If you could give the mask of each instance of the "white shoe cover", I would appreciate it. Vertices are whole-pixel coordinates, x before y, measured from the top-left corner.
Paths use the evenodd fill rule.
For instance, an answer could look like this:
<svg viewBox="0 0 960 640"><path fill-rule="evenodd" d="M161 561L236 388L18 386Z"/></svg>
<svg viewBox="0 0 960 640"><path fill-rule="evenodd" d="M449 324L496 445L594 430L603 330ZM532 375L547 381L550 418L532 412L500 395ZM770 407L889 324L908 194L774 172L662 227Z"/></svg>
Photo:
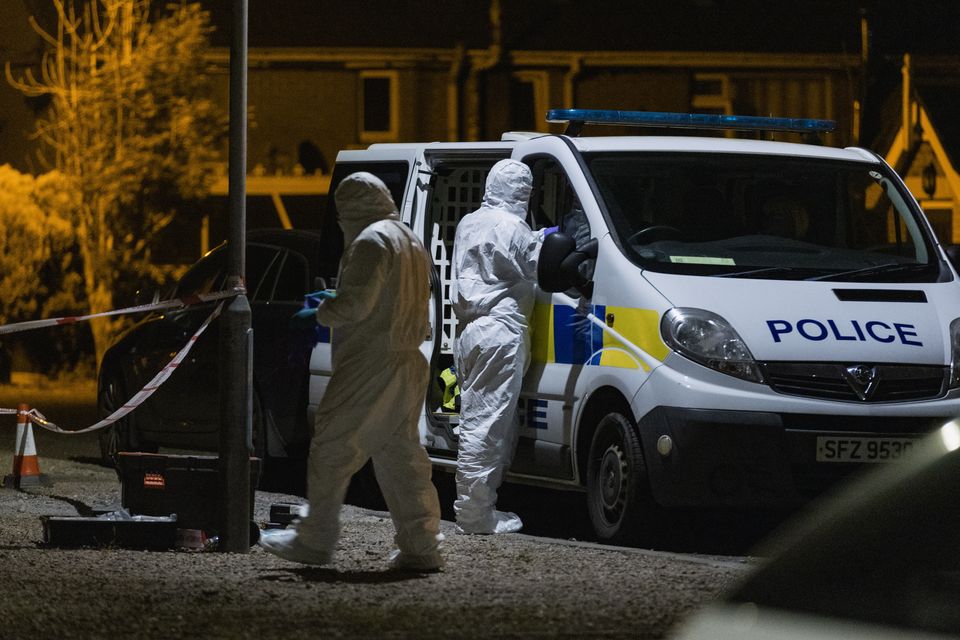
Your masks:
<svg viewBox="0 0 960 640"><path fill-rule="evenodd" d="M457 533L486 535L493 534L499 534L516 532L521 530L523 525L519 516L516 513L494 510L491 518L484 518L485 522L469 522L457 520Z"/></svg>
<svg viewBox="0 0 960 640"><path fill-rule="evenodd" d="M441 571L445 563L439 551L436 551L428 554L416 555L403 553L398 549L394 549L389 556L389 562L391 570L404 571L413 571L427 573L437 572Z"/></svg>
<svg viewBox="0 0 960 640"><path fill-rule="evenodd" d="M517 514L510 512L495 511L496 525L494 533L500 534L505 533L513 533L521 530L523 525L522 521Z"/></svg>
<svg viewBox="0 0 960 640"><path fill-rule="evenodd" d="M269 553L289 561L312 565L322 565L329 564L332 560L332 552L315 549L307 546L298 538L297 531L292 529L268 531L263 531L257 544Z"/></svg>

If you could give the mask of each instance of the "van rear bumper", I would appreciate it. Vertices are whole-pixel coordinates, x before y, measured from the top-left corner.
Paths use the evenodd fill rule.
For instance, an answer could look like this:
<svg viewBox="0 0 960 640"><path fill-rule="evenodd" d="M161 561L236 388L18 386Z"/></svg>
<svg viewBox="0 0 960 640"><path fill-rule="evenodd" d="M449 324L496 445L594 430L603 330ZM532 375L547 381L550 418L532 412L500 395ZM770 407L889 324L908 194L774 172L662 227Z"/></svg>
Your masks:
<svg viewBox="0 0 960 640"><path fill-rule="evenodd" d="M836 416L721 410L709 410L662 406L654 408L640 419L638 425L654 498L660 505L682 507L725 507L771 509L796 507L833 486L852 473L865 467L875 467L878 463L816 462L816 441L819 436L922 436L949 421L948 417L902 418L898 417ZM674 445L668 456L658 453L657 441L667 435Z"/></svg>

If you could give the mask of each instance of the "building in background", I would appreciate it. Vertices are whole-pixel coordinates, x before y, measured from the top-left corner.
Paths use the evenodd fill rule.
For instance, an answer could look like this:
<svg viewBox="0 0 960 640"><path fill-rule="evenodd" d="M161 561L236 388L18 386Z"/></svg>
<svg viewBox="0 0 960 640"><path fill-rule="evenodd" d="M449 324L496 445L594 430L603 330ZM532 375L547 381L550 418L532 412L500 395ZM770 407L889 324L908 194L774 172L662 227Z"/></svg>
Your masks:
<svg viewBox="0 0 960 640"><path fill-rule="evenodd" d="M960 60L950 57L917 57L906 54L903 59L900 94L891 96L891 121L898 125L886 136L893 139L877 151L885 154L886 160L904 178L907 185L922 207L941 241L945 243L960 243L960 126Z"/></svg>
<svg viewBox="0 0 960 640"><path fill-rule="evenodd" d="M36 155L38 146L32 136L35 126L35 119L44 113L51 99L42 97L34 98L26 97L9 85L4 76L0 78L0 165L9 164L21 172L39 173L44 170ZM24 68L34 68L39 64L43 44L40 38L29 26L29 19L32 14L31 3L20 0L10 0L4 3L0 23L0 66L8 65L17 76Z"/></svg>
<svg viewBox="0 0 960 640"><path fill-rule="evenodd" d="M591 3L551 0L491 0L487 2L426 0L422 2L367 2L364 15L330 3L286 2L282 11L251 5L249 94L254 124L249 131L250 194L263 200L255 213L262 223L319 226L321 222L287 204L295 194L323 197L325 182L302 163L301 145L315 147L325 169L332 165L338 150L384 142L497 139L508 130L562 132L562 127L545 122L546 110L556 107L602 108L826 118L838 121L838 129L826 143L838 146L858 143L863 63L860 14L853 10L827 28L805 33L780 20L778 29L760 28L710 2L677 2L673 11L651 16L642 3L627 4L603 0ZM222 45L210 59L219 69L225 101L229 57L224 2L207 2L221 22L215 42ZM221 225L215 219L205 223L205 239L222 236ZM802 9L774 9L792 20L803 19Z"/></svg>
<svg viewBox="0 0 960 640"><path fill-rule="evenodd" d="M563 129L545 122L546 110L556 107L603 108L836 119L838 127L824 142L832 146L889 146L898 116L885 107L886 96L902 92L889 78L908 48L955 58L960 17L951 2L898 3L891 0L849 0L773 3L760 0L678 0L668 5L608 0L368 0L362 3L335 3L324 0L286 0L282 3L250 1L248 90L251 115L248 143L248 226L321 227L330 170L338 150L383 142L496 139L509 130L559 132ZM195 257L226 236L226 170L209 201L186 213L175 229L180 251ZM200 0L212 14L216 92L227 106L231 0ZM0 163L25 145L0 148ZM40 5L42 0L13 0L14 4ZM625 133L612 127L600 133ZM942 200L943 191L926 200Z"/></svg>

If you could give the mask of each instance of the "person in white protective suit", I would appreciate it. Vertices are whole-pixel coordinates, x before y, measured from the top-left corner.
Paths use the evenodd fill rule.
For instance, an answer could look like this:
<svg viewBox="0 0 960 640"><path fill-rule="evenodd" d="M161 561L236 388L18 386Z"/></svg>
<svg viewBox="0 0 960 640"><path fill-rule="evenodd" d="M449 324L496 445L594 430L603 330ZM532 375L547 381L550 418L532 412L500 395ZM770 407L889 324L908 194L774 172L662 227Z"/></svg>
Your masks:
<svg viewBox="0 0 960 640"><path fill-rule="evenodd" d="M293 528L262 537L260 545L281 558L308 564L329 563L339 532L339 513L351 478L370 458L396 530L396 550L390 555L393 568L429 571L441 569L438 495L431 481L431 463L418 438L418 425L429 377L428 364L418 348L428 335L429 257L418 238L400 221L388 188L374 175L360 171L347 176L334 192L345 245L336 297L324 299L316 309L316 321L333 329L333 373L317 412L308 465L308 514Z"/></svg>
<svg viewBox="0 0 960 640"><path fill-rule="evenodd" d="M504 533L520 530L522 523L517 514L495 510L497 490L512 459L519 432L516 416L522 379L529 362L529 321L535 301L536 266L543 235L532 232L525 220L532 188L532 174L527 166L515 160L503 160L494 165L487 177L484 198L479 209L463 217L457 226L453 254L453 307L459 322L459 332L454 351L456 366L460 376L461 408L456 479L457 493L454 508L459 532L481 534Z"/></svg>

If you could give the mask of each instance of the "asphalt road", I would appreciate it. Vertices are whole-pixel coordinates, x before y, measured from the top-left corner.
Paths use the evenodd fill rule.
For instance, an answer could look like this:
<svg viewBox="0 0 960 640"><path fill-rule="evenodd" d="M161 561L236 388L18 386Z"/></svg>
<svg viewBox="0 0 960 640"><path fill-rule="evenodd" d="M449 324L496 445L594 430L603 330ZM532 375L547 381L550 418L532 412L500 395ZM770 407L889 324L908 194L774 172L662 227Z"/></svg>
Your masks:
<svg viewBox="0 0 960 640"><path fill-rule="evenodd" d="M150 552L122 548L70 549L43 546L41 515L81 515L120 508L120 485L113 470L98 464L96 435L61 436L34 429L42 471L53 479L54 486L28 490L0 489L0 581L9 586L0 604L0 638L231 638L402 637L485 638L556 637L661 638L738 579L752 562L741 557L629 549L591 544L580 509L583 496L508 486L501 505L519 511L527 524L524 535L468 536L457 534L449 519L442 523L447 566L440 575L399 574L385 570L393 532L388 513L347 505L342 512L342 537L333 565L315 569L287 563L253 547L248 555L182 551ZM95 418L86 392L71 396L53 388L33 397L28 389L0 388L0 408L21 397L63 427L83 427ZM257 491L254 519L263 524L273 502L303 500L294 494ZM0 416L12 428L0 428L0 464L10 464L13 441L13 416ZM449 504L449 475L436 480L447 509Z"/></svg>
<svg viewBox="0 0 960 640"><path fill-rule="evenodd" d="M683 553L700 553L745 556L755 544L783 520L783 514L760 514L723 511L675 511L669 515L675 523L654 546L660 550ZM596 542L588 517L584 492L560 491L520 485L506 484L500 490L499 508L519 513L524 522L524 534ZM0 407L15 408L20 401L37 408L47 418L65 429L80 429L97 421L94 384L88 382L60 384L30 378L18 385L0 386ZM99 448L96 434L60 435L35 427L34 433L40 458L53 458L98 464ZM295 462L282 465L283 473L274 473L261 484L260 489L304 497L305 466ZM386 510L374 482L359 477L353 484L347 497L347 504L377 510ZM452 474L438 470L433 476L440 495L444 519L453 521L452 503L456 495ZM3 441L3 430L0 426L0 450L13 446L12 428L7 442ZM167 453L183 453L181 451L162 449ZM13 427L14 418L8 417L7 422Z"/></svg>

